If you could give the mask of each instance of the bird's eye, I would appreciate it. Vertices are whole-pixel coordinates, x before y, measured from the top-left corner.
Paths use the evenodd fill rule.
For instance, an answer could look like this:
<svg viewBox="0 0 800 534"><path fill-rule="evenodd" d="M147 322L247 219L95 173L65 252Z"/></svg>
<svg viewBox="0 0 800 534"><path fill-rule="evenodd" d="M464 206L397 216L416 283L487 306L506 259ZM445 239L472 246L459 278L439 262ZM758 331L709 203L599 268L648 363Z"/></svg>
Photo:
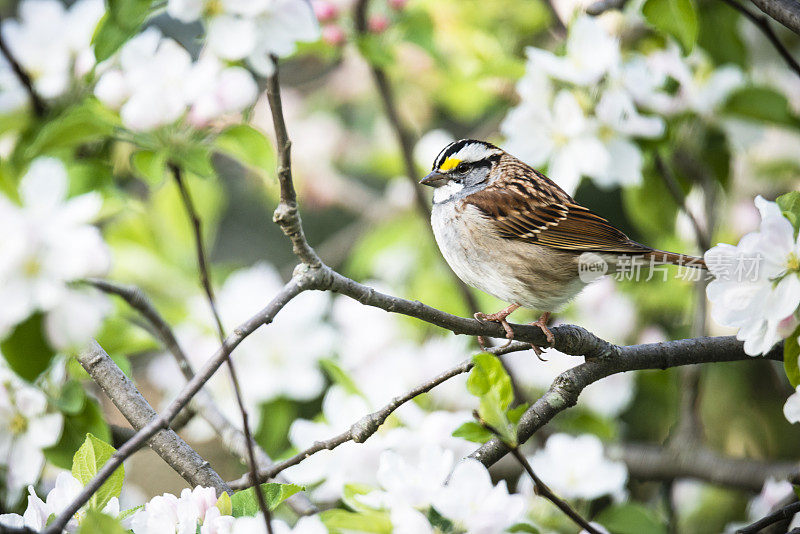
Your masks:
<svg viewBox="0 0 800 534"><path fill-rule="evenodd" d="M469 171L471 167L470 164L461 162L457 165L455 169L456 173L461 174L465 174Z"/></svg>

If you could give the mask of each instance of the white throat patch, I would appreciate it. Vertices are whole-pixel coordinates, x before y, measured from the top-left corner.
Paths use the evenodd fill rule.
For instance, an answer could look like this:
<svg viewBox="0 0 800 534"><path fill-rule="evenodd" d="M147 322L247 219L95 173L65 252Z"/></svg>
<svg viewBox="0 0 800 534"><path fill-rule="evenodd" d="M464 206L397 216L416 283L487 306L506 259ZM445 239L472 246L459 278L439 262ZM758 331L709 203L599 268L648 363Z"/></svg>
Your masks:
<svg viewBox="0 0 800 534"><path fill-rule="evenodd" d="M433 201L436 203L441 203L450 199L464 188L464 184L454 181L449 181L448 183L435 189L433 195Z"/></svg>

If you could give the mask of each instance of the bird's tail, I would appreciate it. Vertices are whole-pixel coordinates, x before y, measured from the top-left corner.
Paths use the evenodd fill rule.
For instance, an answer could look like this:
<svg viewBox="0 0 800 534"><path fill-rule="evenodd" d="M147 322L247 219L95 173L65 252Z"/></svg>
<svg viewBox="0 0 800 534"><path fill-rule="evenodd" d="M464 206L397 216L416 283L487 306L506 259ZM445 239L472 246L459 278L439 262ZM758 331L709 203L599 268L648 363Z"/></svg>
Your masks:
<svg viewBox="0 0 800 534"><path fill-rule="evenodd" d="M706 263L702 258L694 256L670 252L655 249L643 255L645 258L650 259L658 263L664 263L676 265L684 267L690 267L703 269L707 269Z"/></svg>

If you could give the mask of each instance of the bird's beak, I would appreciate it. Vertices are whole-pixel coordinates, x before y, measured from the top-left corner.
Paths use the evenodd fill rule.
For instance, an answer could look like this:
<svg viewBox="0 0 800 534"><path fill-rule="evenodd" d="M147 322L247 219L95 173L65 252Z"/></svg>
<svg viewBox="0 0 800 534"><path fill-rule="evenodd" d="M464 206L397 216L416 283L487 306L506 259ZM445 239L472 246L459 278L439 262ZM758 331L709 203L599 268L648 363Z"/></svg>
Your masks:
<svg viewBox="0 0 800 534"><path fill-rule="evenodd" d="M420 184L430 186L435 188L444 185L447 179L447 176L437 171L433 171L426 176L419 182Z"/></svg>

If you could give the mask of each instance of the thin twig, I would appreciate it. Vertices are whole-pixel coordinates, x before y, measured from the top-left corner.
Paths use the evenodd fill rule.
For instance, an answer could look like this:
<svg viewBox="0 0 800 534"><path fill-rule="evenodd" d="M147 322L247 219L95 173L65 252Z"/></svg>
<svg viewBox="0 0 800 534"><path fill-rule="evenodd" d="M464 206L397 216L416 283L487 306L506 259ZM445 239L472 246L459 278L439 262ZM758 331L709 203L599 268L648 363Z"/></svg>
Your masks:
<svg viewBox="0 0 800 534"><path fill-rule="evenodd" d="M659 175L671 196L676 204L684 213L689 219L695 232L696 238L702 251L708 250L711 246L709 232L700 222L694 213L689 207L686 202L686 198L677 180L674 175L668 167L660 154L656 153L654 157L655 165Z"/></svg>
<svg viewBox="0 0 800 534"><path fill-rule="evenodd" d="M195 373L193 367L170 326L161 315L147 296L139 287L124 285L103 279L90 278L84 281L104 292L118 296L141 315L152 326L156 336L175 360L182 374L187 381L193 380ZM190 407L182 411L174 420L170 426L177 431L183 415L193 413L193 407L215 431L226 448L241 459L244 464L248 462L247 442L244 433L238 428L222 413L209 392L202 388L193 399ZM317 512L316 507L302 491L290 497L285 503L299 515L309 515ZM272 466L273 461L257 443L253 442L254 450L259 467L263 469ZM129 429L120 429L125 431L123 441L128 441L135 431ZM278 478L279 482L286 483L286 479Z"/></svg>
<svg viewBox="0 0 800 534"><path fill-rule="evenodd" d="M737 534L756 534L768 526L783 520L791 519L796 513L800 512L800 501L795 501L785 506L757 521L736 531Z"/></svg>
<svg viewBox="0 0 800 534"><path fill-rule="evenodd" d="M43 100L34 87L32 79L16 59L5 41L3 37L2 31L0 31L0 51L7 61L18 79L28 94L34 114L41 119L46 113L46 106Z"/></svg>
<svg viewBox="0 0 800 534"><path fill-rule="evenodd" d="M430 221L431 215L429 203L418 182L420 178L417 173L413 152L415 141L411 132L404 124L399 114L395 95L387 74L385 70L372 62L367 60L371 72L387 118L396 137L402 158L406 176L413 188L415 204L418 212L427 225ZM358 0L354 6L354 22L357 33L362 37L368 33L367 14L369 0ZM470 289L452 270L448 269L469 311L474 312L480 311L474 295Z"/></svg>
<svg viewBox="0 0 800 534"><path fill-rule="evenodd" d="M215 298L209 275L207 257L205 250L202 233L202 223L194 205L188 188L183 179L180 167L174 163L170 165L175 181L179 189L184 206L192 224L200 279L207 301L215 322L218 336L222 350L226 352L225 357L242 421L243 430L247 446L248 464L251 475L255 478L258 469L255 455L252 435L249 423L249 416L242 397L241 390L235 367L229 352L225 348L225 329L217 307ZM266 528L268 534L273 534L271 523L271 515L260 484L254 487L257 502L262 513Z"/></svg>
<svg viewBox="0 0 800 534"><path fill-rule="evenodd" d="M565 501L556 495L538 476L533 470L530 464L521 452L516 444L506 443L509 448L511 453L520 464L533 481L534 485L534 492L538 495L543 497L551 502L580 527L591 534L602 534L596 528ZM481 418L478 412L474 410L473 415L479 424L496 436L496 439L502 439L501 435L498 430L494 428Z"/></svg>
<svg viewBox="0 0 800 534"><path fill-rule="evenodd" d="M332 450L341 445L350 441L362 443L375 433L394 411L407 402L422 394L427 393L437 386L456 376L469 372L473 366L472 359L468 359L405 393L392 399L389 403L380 409L365 416L354 423L348 430L326 440L316 442L310 447L266 470L261 470L258 474L258 481L262 482L271 478L286 469L298 464L305 459L323 450ZM497 355L501 355L528 349L530 345L517 342L503 348L494 348L487 351ZM241 489L252 485L251 478L243 477L230 483L233 488Z"/></svg>
<svg viewBox="0 0 800 534"><path fill-rule="evenodd" d="M607 11L615 10L619 10L623 8L626 0L598 0L598 1L588 6L586 10L586 13L593 16L597 16Z"/></svg>
<svg viewBox="0 0 800 534"><path fill-rule="evenodd" d="M273 214L273 220L289 238L292 244L294 253L300 261L311 268L318 268L323 264L316 253L306 240L297 206L295 190L293 184L291 165L291 142L289 138L282 110L282 102L280 93L279 70L278 60L276 56L271 56L274 64L274 74L267 79L267 95L273 122L279 159L278 177L280 186L280 201Z"/></svg>
<svg viewBox="0 0 800 534"><path fill-rule="evenodd" d="M771 26L766 16L755 14L735 0L721 0L741 13L758 27L771 43L789 67L800 77L800 66L777 36Z"/></svg>
<svg viewBox="0 0 800 534"><path fill-rule="evenodd" d="M71 517L79 510L126 459L151 437L161 430L168 428L170 422L180 412L226 360L226 355L231 353L239 343L262 325L269 324L283 307L295 297L316 282L310 275L299 274L287 283L265 308L237 327L225 342L192 379L181 390L176 397L159 416L141 429L114 454L65 509L50 524L44 532L48 534L60 533Z"/></svg>
<svg viewBox="0 0 800 534"><path fill-rule="evenodd" d="M96 341L92 341L88 349L77 356L79 362L134 428L139 431L159 416L129 379ZM194 486L213 487L219 494L232 491L221 477L213 470L208 462L202 458L181 438L172 430L167 428L153 435L148 441L148 445L166 462L188 482Z"/></svg>

